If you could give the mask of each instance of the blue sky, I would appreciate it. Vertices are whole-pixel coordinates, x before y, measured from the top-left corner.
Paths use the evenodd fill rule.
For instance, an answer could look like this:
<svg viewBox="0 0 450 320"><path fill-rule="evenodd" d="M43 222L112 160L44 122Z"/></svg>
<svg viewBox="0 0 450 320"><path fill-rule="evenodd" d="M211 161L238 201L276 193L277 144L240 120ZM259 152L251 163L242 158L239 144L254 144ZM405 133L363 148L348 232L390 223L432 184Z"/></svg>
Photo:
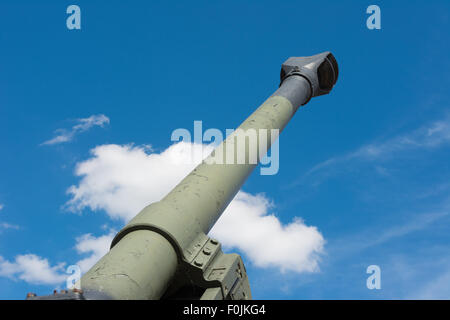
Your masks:
<svg viewBox="0 0 450 320"><path fill-rule="evenodd" d="M296 217L322 237L323 248L313 256L319 267L312 269L283 270L283 259L265 264L244 248L226 248L243 254L254 298L265 299L337 299L450 298L450 165L450 76L448 32L450 5L447 1L207 1L191 2L55 1L19 1L1 1L0 8L0 225L0 299L24 299L26 292L49 293L54 287L64 287L65 267L80 262L87 265L122 225L126 217L140 210L140 198L128 206L108 200L108 183L117 183L126 197L134 188L126 178L131 172L130 156L148 170L145 186L155 199L171 185L158 175L161 164L148 161L150 154L161 154L171 146L170 135L177 128L193 129L193 120L202 120L204 128L235 128L278 87L281 62L292 56L306 56L328 50L334 53L340 68L339 81L330 95L316 98L299 110L280 137L280 173L269 177L254 173L242 188L254 199L262 199L262 209L274 214L283 227L293 223ZM382 289L373 291L366 288L366 267L377 264L381 269ZM66 29L66 7L72 3L81 7L81 30ZM381 30L366 29L366 7L376 3L381 9ZM121 156L113 171L126 174L111 181L107 155ZM91 187L99 173L105 186ZM70 190L78 190L81 198L76 200ZM51 143L45 143L58 136L66 137Z"/></svg>

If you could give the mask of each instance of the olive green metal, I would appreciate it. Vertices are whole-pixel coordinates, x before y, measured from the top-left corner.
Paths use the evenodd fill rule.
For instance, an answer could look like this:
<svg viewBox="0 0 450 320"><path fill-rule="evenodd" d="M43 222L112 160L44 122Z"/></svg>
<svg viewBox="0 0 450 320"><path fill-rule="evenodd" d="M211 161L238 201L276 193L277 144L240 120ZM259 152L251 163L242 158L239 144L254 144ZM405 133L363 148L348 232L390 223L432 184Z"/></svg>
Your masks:
<svg viewBox="0 0 450 320"><path fill-rule="evenodd" d="M165 290L170 282L175 273L177 266L177 256L171 244L163 237L157 233L144 230L138 230L135 232L129 233L82 277L81 282L81 287L86 298L91 299L156 299L163 295Z"/></svg>
<svg viewBox="0 0 450 320"><path fill-rule="evenodd" d="M120 231L113 240L110 251L81 278L81 286L87 298L138 299L160 299L172 281L177 270L182 263L191 264L199 238L205 237L257 164L247 162L240 164L235 162L238 151L238 137L233 133L206 159L199 165L160 201L147 206ZM318 79L310 79L310 74L329 57L330 53L325 53L303 62L302 58L296 58L293 65L288 65L288 69L282 77L280 88L240 125L236 132L254 130L258 133L263 129L269 131L269 139L266 146L259 146L258 154L265 154L271 145L270 129L282 131L299 107L315 96L314 83L319 83ZM205 293L205 297L213 297L224 296L211 287ZM227 150L234 150L234 163L226 163ZM249 146L245 145L246 160L250 159ZM222 158L224 163L212 163L213 159ZM307 73L302 73L303 63L307 66ZM223 151L222 156L217 157L217 153Z"/></svg>

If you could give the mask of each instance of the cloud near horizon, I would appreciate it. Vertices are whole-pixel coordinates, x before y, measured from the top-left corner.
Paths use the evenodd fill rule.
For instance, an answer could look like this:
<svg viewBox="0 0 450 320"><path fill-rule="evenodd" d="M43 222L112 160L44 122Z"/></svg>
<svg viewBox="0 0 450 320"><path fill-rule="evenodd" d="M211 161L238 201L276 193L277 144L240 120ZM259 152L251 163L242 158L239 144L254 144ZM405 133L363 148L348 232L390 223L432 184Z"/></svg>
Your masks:
<svg viewBox="0 0 450 320"><path fill-rule="evenodd" d="M48 260L33 254L26 254L22 255L17 255L13 262L7 261L0 255L0 276L7 277L13 279L19 279L32 284L43 285L55 285L63 283L67 277L67 276L64 272L65 263L59 263L54 266L51 266Z"/></svg>
<svg viewBox="0 0 450 320"><path fill-rule="evenodd" d="M69 275L66 271L67 262L61 262L52 266L48 260L35 254L22 254L15 257L13 261L9 261L0 256L0 277L6 277L15 280L22 280L28 283L38 285L52 285L56 287L62 286L65 287L65 283ZM84 234L76 238L76 242L75 249L79 255L88 255L74 264L78 265L83 273L87 271L104 255L109 251L110 244L115 234L115 230L111 230L108 234L102 236L96 237L91 234Z"/></svg>

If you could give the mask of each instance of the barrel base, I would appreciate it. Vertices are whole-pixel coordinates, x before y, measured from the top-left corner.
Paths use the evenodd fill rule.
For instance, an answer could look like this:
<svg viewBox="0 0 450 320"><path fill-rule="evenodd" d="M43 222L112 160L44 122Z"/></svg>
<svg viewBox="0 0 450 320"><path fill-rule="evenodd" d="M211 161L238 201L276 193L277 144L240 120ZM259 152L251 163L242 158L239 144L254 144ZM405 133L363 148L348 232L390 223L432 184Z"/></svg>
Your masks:
<svg viewBox="0 0 450 320"><path fill-rule="evenodd" d="M251 294L248 277L242 260L240 256L236 254L224 254L218 241L203 234L202 236L197 237L197 241L191 245L189 260L182 261L176 273L174 280L166 292L162 299L175 300L183 299L197 300L247 300L251 299Z"/></svg>

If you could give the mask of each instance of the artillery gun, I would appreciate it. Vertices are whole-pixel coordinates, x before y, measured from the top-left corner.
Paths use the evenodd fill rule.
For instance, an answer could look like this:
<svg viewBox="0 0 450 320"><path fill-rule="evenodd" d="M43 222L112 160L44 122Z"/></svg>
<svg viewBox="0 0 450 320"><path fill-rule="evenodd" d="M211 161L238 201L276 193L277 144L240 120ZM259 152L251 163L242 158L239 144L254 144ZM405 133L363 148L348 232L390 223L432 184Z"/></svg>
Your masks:
<svg viewBox="0 0 450 320"><path fill-rule="evenodd" d="M235 151L233 157L237 154L237 136L231 134L213 152L161 200L146 207L125 226L113 239L110 251L97 262L80 280L81 290L65 290L54 295L38 297L30 294L26 299L200 299L204 300L225 299L252 299L248 277L241 257L236 254L224 254L218 241L206 236L258 163L249 163L250 153L249 145L245 145L245 163L235 163L211 161L212 156L217 160L217 152L225 150L220 156L226 158L229 150ZM265 130L270 136L269 142L264 145L258 145L258 154L263 155L268 151L275 137L270 132L281 132L301 105L305 105L313 97L329 93L337 81L338 75L338 66L335 58L329 51L308 57L291 57L281 65L281 85L267 100L242 123L236 131Z"/></svg>

